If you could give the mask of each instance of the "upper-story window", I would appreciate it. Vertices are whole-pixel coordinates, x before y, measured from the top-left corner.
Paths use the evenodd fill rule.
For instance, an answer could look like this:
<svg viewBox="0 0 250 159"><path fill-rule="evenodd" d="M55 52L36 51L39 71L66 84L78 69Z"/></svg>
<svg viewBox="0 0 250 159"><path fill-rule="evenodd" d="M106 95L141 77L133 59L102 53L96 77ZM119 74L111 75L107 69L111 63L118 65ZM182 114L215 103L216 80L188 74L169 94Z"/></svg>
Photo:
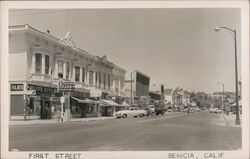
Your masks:
<svg viewBox="0 0 250 159"><path fill-rule="evenodd" d="M70 67L69 62L66 62L66 79L70 79L69 78Z"/></svg>
<svg viewBox="0 0 250 159"><path fill-rule="evenodd" d="M50 59L49 55L45 55L45 74L49 74L50 66Z"/></svg>
<svg viewBox="0 0 250 159"><path fill-rule="evenodd" d="M85 69L86 68L82 67L82 82L85 82Z"/></svg>
<svg viewBox="0 0 250 159"><path fill-rule="evenodd" d="M63 78L63 61L58 61L58 78Z"/></svg>
<svg viewBox="0 0 250 159"><path fill-rule="evenodd" d="M79 66L75 66L75 80L76 82L80 82L80 67Z"/></svg>
<svg viewBox="0 0 250 159"><path fill-rule="evenodd" d="M89 71L89 84L92 85L93 85L93 71Z"/></svg>
<svg viewBox="0 0 250 159"><path fill-rule="evenodd" d="M110 89L111 82L110 84L111 81L110 80L110 75L108 75L108 89Z"/></svg>
<svg viewBox="0 0 250 159"><path fill-rule="evenodd" d="M103 73L103 79L104 89L106 89L106 75L107 74Z"/></svg>
<svg viewBox="0 0 250 159"><path fill-rule="evenodd" d="M118 91L119 89L119 81L117 80L115 80L115 91Z"/></svg>
<svg viewBox="0 0 250 159"><path fill-rule="evenodd" d="M41 75L42 71L42 54L40 53L35 53L35 73L40 73Z"/></svg>
<svg viewBox="0 0 250 159"><path fill-rule="evenodd" d="M98 72L95 72L95 86L97 86L98 82Z"/></svg>
<svg viewBox="0 0 250 159"><path fill-rule="evenodd" d="M102 75L100 71L99 73L99 88L101 88L101 86L102 76L100 75Z"/></svg>

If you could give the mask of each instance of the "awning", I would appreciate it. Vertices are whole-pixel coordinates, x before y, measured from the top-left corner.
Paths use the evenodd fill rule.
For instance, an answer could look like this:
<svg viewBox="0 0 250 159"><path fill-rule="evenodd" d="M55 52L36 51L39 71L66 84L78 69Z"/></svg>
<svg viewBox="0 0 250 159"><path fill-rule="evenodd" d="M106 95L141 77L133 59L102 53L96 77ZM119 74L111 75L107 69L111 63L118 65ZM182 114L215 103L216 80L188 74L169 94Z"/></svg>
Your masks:
<svg viewBox="0 0 250 159"><path fill-rule="evenodd" d="M122 106L117 103L111 100L107 100L101 99L100 101L102 102L102 106Z"/></svg>
<svg viewBox="0 0 250 159"><path fill-rule="evenodd" d="M84 100L76 98L71 96L72 99L76 100L80 103L94 104L96 102L92 100L87 98Z"/></svg>

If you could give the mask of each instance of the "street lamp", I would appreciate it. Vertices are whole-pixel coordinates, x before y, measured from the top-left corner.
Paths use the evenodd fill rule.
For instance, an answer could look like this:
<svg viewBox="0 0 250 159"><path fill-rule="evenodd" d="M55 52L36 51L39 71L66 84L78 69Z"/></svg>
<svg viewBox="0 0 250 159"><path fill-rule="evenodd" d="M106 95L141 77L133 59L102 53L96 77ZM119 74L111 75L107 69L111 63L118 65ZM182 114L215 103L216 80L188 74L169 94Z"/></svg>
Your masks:
<svg viewBox="0 0 250 159"><path fill-rule="evenodd" d="M234 40L235 56L235 81L236 97L236 119L235 123L236 125L240 125L239 111L238 96L238 78L237 63L237 42L236 33L236 29L232 29L228 27L224 26L220 27L215 28L215 31L220 31L220 29L224 29L232 33L233 33Z"/></svg>
<svg viewBox="0 0 250 159"><path fill-rule="evenodd" d="M222 91L223 89L222 96L222 105L223 111L225 114L225 110L224 99L224 83L220 82L218 82L216 83L222 85Z"/></svg>

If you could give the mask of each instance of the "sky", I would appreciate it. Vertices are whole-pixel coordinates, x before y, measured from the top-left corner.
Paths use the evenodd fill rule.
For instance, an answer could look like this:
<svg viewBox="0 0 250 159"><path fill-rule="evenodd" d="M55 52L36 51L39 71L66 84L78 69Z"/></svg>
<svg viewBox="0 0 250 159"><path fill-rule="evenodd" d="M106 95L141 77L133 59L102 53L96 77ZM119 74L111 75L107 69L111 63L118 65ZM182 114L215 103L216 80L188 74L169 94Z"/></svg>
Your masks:
<svg viewBox="0 0 250 159"><path fill-rule="evenodd" d="M190 8L174 9L166 8L164 9L81 9L59 10L10 10L9 25L18 25L27 24L41 31L50 30L50 34L56 37L61 38L65 36L68 31L71 32L72 38L78 47L94 55L102 56L106 55L108 60L118 65L127 70L126 78L129 79L129 73L137 69L150 77L150 84L164 84L166 88L171 88L180 87L190 91L198 92L203 91L209 93L222 90L221 86L216 83L223 82L225 86L225 91L235 91L234 52L234 43L233 38L227 30L223 30L216 32L213 30L218 26L226 26L237 29L238 51L238 62L240 66L240 9L208 9Z"/></svg>

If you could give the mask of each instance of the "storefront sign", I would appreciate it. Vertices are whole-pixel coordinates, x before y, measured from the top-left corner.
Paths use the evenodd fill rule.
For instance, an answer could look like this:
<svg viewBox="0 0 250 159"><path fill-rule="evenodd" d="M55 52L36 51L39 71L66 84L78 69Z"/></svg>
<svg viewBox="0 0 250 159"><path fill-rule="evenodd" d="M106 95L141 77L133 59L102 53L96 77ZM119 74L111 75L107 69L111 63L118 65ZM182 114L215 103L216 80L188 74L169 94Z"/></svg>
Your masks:
<svg viewBox="0 0 250 159"><path fill-rule="evenodd" d="M24 88L23 84L11 84L11 91L23 91L24 89Z"/></svg>
<svg viewBox="0 0 250 159"><path fill-rule="evenodd" d="M28 84L27 89L28 90L35 90L37 96L38 95L42 95L40 94L47 95L51 95L55 90L55 88L50 87L46 87L42 86L32 85Z"/></svg>
<svg viewBox="0 0 250 159"><path fill-rule="evenodd" d="M72 96L79 99L84 99L90 97L90 93L89 92L85 92L75 91L73 93L72 91Z"/></svg>
<svg viewBox="0 0 250 159"><path fill-rule="evenodd" d="M60 82L59 85L59 90L62 91L70 91L75 90L75 84L72 82Z"/></svg>

